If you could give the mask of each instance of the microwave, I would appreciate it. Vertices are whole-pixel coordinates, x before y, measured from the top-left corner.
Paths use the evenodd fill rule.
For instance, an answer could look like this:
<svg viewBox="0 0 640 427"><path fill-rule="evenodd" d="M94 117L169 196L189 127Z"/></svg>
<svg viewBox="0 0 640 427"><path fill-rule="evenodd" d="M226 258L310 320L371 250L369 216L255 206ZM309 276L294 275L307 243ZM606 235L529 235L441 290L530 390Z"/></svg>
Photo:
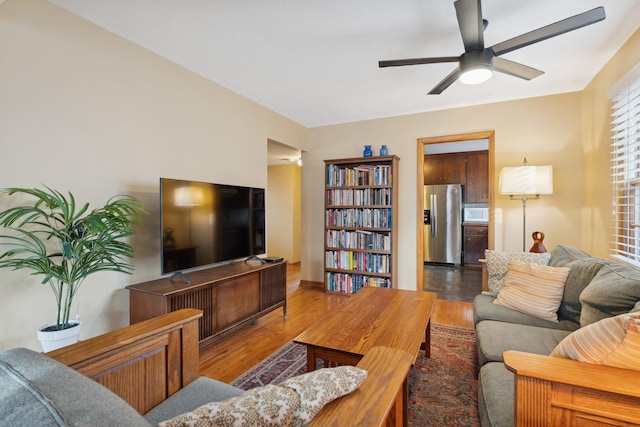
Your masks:
<svg viewBox="0 0 640 427"><path fill-rule="evenodd" d="M464 222L489 222L489 208L464 208Z"/></svg>

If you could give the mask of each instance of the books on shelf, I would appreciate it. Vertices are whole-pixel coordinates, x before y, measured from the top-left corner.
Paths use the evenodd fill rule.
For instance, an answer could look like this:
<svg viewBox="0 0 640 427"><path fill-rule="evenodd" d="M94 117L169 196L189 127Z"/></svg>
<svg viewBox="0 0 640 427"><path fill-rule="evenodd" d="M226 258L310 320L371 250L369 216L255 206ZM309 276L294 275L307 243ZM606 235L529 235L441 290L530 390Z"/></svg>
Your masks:
<svg viewBox="0 0 640 427"><path fill-rule="evenodd" d="M364 286L391 288L391 280L388 278L378 277L374 277L358 274L351 274L327 272L327 290L333 292L338 292L350 294L355 293Z"/></svg>
<svg viewBox="0 0 640 427"><path fill-rule="evenodd" d="M325 220L328 227L351 227L374 228L390 228L392 224L392 208L332 208L326 210L326 216Z"/></svg>
<svg viewBox="0 0 640 427"><path fill-rule="evenodd" d="M331 250L325 252L325 264L326 268L331 269L351 270L368 272L373 273L388 274L390 270L389 254L381 254L366 252L359 252L340 250Z"/></svg>
<svg viewBox="0 0 640 427"><path fill-rule="evenodd" d="M348 186L377 185L392 185L392 180L391 165L382 164L376 165L365 164L354 166L348 166L329 164L327 167L327 184L329 187Z"/></svg>
<svg viewBox="0 0 640 427"><path fill-rule="evenodd" d="M350 205L380 205L387 206L392 204L392 193L390 188L368 188L366 189L331 189L327 191L327 204L331 206Z"/></svg>
<svg viewBox="0 0 640 427"><path fill-rule="evenodd" d="M346 230L328 229L326 235L326 244L328 248L357 249L364 249L380 251L391 251L391 237L389 232L384 233L361 230Z"/></svg>

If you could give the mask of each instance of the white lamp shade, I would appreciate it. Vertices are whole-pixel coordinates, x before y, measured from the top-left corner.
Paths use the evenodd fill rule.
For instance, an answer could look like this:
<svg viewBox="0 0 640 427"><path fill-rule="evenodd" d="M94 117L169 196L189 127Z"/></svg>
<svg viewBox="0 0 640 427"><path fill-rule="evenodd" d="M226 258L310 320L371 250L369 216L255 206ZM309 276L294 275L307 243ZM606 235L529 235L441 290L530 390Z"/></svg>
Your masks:
<svg viewBox="0 0 640 427"><path fill-rule="evenodd" d="M500 194L515 195L526 195L553 194L553 179L552 166L521 166L517 167L502 167L499 179L499 190Z"/></svg>
<svg viewBox="0 0 640 427"><path fill-rule="evenodd" d="M190 207L199 206L203 204L204 200L204 196L203 191L201 188L189 186L181 187L175 189L174 198L175 205L181 207Z"/></svg>

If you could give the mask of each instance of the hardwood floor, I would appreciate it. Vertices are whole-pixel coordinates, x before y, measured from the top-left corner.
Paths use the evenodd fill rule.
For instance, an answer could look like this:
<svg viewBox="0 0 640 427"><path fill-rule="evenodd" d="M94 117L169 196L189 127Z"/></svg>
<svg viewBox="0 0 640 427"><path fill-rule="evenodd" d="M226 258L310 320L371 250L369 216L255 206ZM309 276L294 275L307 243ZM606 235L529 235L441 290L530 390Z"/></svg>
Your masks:
<svg viewBox="0 0 640 427"><path fill-rule="evenodd" d="M225 382L231 382L279 348L286 344L334 307L346 300L345 296L325 293L320 289L312 287L300 287L300 269L299 264L288 265L287 274L287 318L282 317L282 310L278 309L260 318L256 322L219 341L200 354L200 374ZM435 323L467 328L473 328L472 310L471 304L447 300L436 300L431 319Z"/></svg>

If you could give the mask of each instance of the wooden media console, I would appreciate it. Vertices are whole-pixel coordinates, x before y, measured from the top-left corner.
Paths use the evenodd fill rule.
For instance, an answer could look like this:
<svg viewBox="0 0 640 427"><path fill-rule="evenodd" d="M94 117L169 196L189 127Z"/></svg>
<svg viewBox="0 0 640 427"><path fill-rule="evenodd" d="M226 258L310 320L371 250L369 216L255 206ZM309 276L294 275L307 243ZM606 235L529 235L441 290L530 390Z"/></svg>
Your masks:
<svg viewBox="0 0 640 427"><path fill-rule="evenodd" d="M199 342L200 350L240 327L279 307L283 308L283 316L286 316L286 261L275 263L258 263L252 261L248 263L237 262L194 272L186 273L190 283L179 277L173 279L165 278L128 286L130 293L130 323L133 324L185 308L202 309L203 315L199 322Z"/></svg>

